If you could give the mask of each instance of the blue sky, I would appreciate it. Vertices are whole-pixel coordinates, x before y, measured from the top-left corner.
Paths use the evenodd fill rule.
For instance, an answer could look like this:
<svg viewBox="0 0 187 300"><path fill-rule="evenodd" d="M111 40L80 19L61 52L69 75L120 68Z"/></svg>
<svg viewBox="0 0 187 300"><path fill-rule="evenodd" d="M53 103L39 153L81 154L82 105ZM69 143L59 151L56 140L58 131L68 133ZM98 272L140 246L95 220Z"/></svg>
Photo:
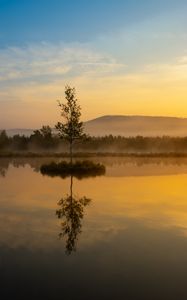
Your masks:
<svg viewBox="0 0 187 300"><path fill-rule="evenodd" d="M83 106L88 99L90 106L86 105L84 118L88 119L101 114L110 114L114 112L118 114L158 114L177 115L187 115L187 106L184 107L185 92L183 88L186 84L185 69L187 53L187 0L181 0L97 0L93 1L85 0L68 1L58 0L0 0L0 115L0 127L24 126L40 126L39 115L37 121L33 121L34 111L39 110L45 102L50 112L43 115L44 122L52 123L56 117L54 99L63 93L63 88L66 83L75 85L80 92ZM167 109L170 97L169 86L176 85L175 96L179 88L179 80L183 90L178 100L176 96L172 101L171 110ZM117 96L118 106L114 109L112 98L120 90ZM167 87L169 91L163 95L159 94L160 86L164 86L164 92ZM100 102L104 103L102 109L97 109ZM167 79L168 74L173 74L168 83ZM176 112L176 100L179 104L179 108ZM165 99L167 104L162 105ZM152 99L150 104L147 99ZM150 110L146 109L149 104Z"/></svg>
<svg viewBox="0 0 187 300"><path fill-rule="evenodd" d="M156 15L171 11L186 6L185 0L140 0L142 1L134 0L97 0L93 1L83 0L74 0L70 1L56 0L0 0L0 46L3 47L15 45L23 45L30 42L34 43L41 41L56 42L54 41L75 42L86 42L90 41L102 33L106 34L131 25L152 18Z"/></svg>

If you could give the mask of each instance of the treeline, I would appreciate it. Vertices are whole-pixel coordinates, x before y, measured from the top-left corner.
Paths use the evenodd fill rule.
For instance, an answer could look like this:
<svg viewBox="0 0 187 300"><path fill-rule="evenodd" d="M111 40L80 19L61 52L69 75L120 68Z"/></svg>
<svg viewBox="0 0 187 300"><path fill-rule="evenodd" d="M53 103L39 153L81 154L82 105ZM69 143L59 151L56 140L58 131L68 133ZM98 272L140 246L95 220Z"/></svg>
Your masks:
<svg viewBox="0 0 187 300"><path fill-rule="evenodd" d="M60 140L58 136L52 133L52 129L48 126L44 126L39 130L35 130L30 136L26 136L17 134L12 137L8 136L5 130L0 131L0 151L27 151L48 150L52 150L57 149L60 143Z"/></svg>
<svg viewBox="0 0 187 300"><path fill-rule="evenodd" d="M108 135L110 136L96 137L86 137L80 141L76 141L76 145L74 147L74 152L111 152L126 153L141 152L139 153L161 152L161 153L165 152L169 153L174 152L187 152L187 137L170 137L166 136L160 137L141 137L143 136L129 137L116 136ZM28 136L20 135L15 135L12 137L8 136L5 130L0 131L0 152L11 151L19 151L23 152L30 151L36 152L40 151L55 152L68 152L68 143L65 141L60 139L58 135L53 132L49 126L44 126L39 130L35 130L32 135Z"/></svg>

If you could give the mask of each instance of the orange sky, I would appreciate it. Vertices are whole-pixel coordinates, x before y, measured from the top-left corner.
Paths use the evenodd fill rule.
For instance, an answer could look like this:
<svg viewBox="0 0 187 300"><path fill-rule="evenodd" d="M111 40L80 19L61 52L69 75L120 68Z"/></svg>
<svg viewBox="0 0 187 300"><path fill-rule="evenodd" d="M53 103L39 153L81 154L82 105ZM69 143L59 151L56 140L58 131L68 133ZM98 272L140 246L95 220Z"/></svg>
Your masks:
<svg viewBox="0 0 187 300"><path fill-rule="evenodd" d="M137 4L136 13L131 5L131 1L124 1L118 9L116 21L121 21L112 25L110 12L113 16L113 11L108 2L108 10L105 19L97 20L101 26L99 31L98 25L92 17L86 22L88 29L85 33L85 25L81 24L75 29L72 24L71 33L65 31L68 29L62 26L62 31L57 28L49 29L49 34L47 38L43 35L39 22L37 30L33 30L28 37L24 36L17 23L13 26L18 26L17 30L13 35L14 27L1 29L8 32L0 37L0 128L37 128L48 124L52 127L59 119L59 113L56 99L63 100L64 92L64 87L68 84L76 88L79 101L82 108L82 117L83 121L105 115L153 115L187 117L187 35L186 31L187 25L186 13L187 7L185 1L177 1L178 5L171 5L171 0L159 7L154 0L149 8L144 2L144 9ZM124 17L128 5L128 14L131 18L128 22ZM40 16L47 22L49 15ZM40 38L35 40L36 32L40 33ZM93 35L91 29L91 25L95 26ZM34 27L33 19L28 20ZM26 24L25 30L32 28ZM73 34L77 28L79 35ZM62 33L62 37L53 36ZM17 10L20 14L22 6ZM63 38L67 33L68 39ZM91 13L98 13L97 9ZM21 22L21 15L19 15L19 22ZM86 37L81 38L84 32ZM4 38L9 35L9 40ZM80 8L80 14L84 13ZM105 11L100 11L101 15Z"/></svg>
<svg viewBox="0 0 187 300"><path fill-rule="evenodd" d="M102 78L96 77L94 79L92 75L75 78L69 83L76 87L77 95L82 108L82 120L88 120L103 115L117 114L132 115L161 115L187 117L187 65L176 65L153 66L148 70L144 70L136 74L127 75L103 76ZM35 84L28 86L9 87L8 93L10 98L17 97L20 101L4 101L1 105L1 128L5 123L8 128L16 127L35 128L40 127L44 124L49 124L52 126L59 120L60 116L57 104L57 99L63 100L64 92L65 80L59 80L55 82L44 84Z"/></svg>

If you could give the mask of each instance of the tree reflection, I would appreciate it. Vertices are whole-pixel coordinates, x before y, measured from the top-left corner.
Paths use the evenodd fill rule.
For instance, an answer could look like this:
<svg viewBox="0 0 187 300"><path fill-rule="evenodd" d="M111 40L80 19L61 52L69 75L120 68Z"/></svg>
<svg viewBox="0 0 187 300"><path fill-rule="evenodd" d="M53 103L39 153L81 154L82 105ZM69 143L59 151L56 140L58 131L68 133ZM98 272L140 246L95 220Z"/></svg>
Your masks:
<svg viewBox="0 0 187 300"><path fill-rule="evenodd" d="M5 177L8 169L9 167L9 161L6 159L0 159L0 177Z"/></svg>
<svg viewBox="0 0 187 300"><path fill-rule="evenodd" d="M71 176L70 185L70 194L65 197L61 198L58 204L60 208L56 210L56 214L59 219L62 219L61 226L61 231L59 235L59 238L63 238L65 239L66 247L66 254L70 255L73 251L76 251L76 246L78 239L79 235L81 232L82 225L82 221L84 216L84 207L86 207L91 201L92 200L84 196L80 198L79 198L73 194L73 176Z"/></svg>

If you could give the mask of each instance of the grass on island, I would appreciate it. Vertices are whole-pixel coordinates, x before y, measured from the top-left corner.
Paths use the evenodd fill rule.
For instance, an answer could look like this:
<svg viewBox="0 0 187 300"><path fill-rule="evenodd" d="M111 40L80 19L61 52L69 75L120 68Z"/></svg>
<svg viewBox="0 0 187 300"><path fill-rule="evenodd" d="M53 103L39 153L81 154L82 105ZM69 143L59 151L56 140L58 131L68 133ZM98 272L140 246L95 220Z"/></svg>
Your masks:
<svg viewBox="0 0 187 300"><path fill-rule="evenodd" d="M57 176L61 176L59 177L65 178L69 176L74 176L80 179L86 177L93 177L97 176L104 175L106 170L104 165L97 163L92 162L92 161L85 160L83 161L77 161L71 164L70 162L63 161L59 163L52 162L49 164L45 164L41 166L40 170L43 175L48 175L52 177Z"/></svg>

